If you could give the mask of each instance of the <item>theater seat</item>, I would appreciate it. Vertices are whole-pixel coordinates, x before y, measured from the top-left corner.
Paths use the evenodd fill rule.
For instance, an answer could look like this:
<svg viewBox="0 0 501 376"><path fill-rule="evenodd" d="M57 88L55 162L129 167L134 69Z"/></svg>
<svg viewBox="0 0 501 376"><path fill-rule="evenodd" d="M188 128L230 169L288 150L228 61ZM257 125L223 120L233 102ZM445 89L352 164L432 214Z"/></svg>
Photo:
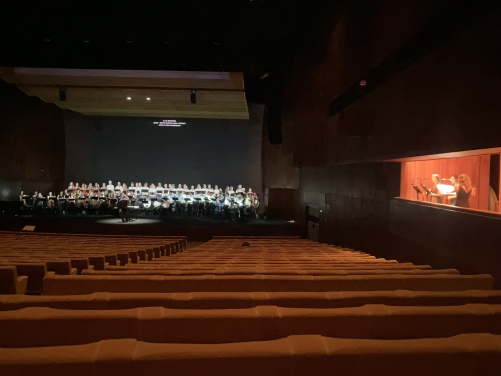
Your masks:
<svg viewBox="0 0 501 376"><path fill-rule="evenodd" d="M292 336L271 341L223 344L184 344L150 343L129 339L111 339L83 345L39 348L0 348L0 375L38 376L42 375L59 376L119 375L124 376L151 376L180 375L215 376L227 375L254 376L262 374L280 376L325 376L329 375L372 376L402 375L409 376L497 376L501 367L501 336L489 334L463 334L454 337L435 339L400 340L337 339L313 335Z"/></svg>
<svg viewBox="0 0 501 376"><path fill-rule="evenodd" d="M14 266L0 266L0 294L25 294L28 281L28 276L18 276L17 272L17 268Z"/></svg>

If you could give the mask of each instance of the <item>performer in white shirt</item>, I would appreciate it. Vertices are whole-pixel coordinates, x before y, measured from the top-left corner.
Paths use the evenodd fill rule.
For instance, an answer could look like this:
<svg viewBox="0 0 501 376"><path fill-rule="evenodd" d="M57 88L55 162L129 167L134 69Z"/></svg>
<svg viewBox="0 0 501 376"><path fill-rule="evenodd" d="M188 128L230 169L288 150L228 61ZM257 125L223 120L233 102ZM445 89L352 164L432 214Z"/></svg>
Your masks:
<svg viewBox="0 0 501 376"><path fill-rule="evenodd" d="M184 212L186 205L186 203L183 192L182 190L178 190L177 195L178 193L178 199L176 203L177 211L178 213L176 214L180 215Z"/></svg>
<svg viewBox="0 0 501 376"><path fill-rule="evenodd" d="M114 192L115 187L113 186L115 185L113 185L111 180L109 180L109 182L106 188L107 188L108 191Z"/></svg>
<svg viewBox="0 0 501 376"><path fill-rule="evenodd" d="M245 188L242 187L242 185L238 185L236 191L235 190L236 194L241 193L245 194Z"/></svg>
<svg viewBox="0 0 501 376"><path fill-rule="evenodd" d="M248 192L244 201L244 205L247 209L251 210L250 209L252 205L252 200L251 196L252 196L251 192Z"/></svg>
<svg viewBox="0 0 501 376"><path fill-rule="evenodd" d="M188 211L188 215L191 216L193 210L194 202L194 194L193 190L189 190L185 197L186 205Z"/></svg>

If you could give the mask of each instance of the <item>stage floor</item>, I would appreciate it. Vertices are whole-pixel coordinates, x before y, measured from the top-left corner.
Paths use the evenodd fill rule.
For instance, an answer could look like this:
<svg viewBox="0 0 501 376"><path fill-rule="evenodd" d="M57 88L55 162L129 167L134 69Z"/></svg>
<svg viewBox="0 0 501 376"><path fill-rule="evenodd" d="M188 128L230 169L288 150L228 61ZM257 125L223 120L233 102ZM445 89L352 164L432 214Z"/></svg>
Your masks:
<svg viewBox="0 0 501 376"><path fill-rule="evenodd" d="M262 236L271 235L282 236L301 235L301 228L296 224L285 221L261 220L232 221L218 220L204 217L172 216L159 217L155 216L139 216L137 220L123 223L120 218L116 218L110 215L93 215L39 216L28 215L13 217L0 217L0 230L7 231L21 231L26 225L35 226L35 232L102 234L157 235L174 235L187 236L190 241L208 241L214 236L234 236L238 235L249 236Z"/></svg>

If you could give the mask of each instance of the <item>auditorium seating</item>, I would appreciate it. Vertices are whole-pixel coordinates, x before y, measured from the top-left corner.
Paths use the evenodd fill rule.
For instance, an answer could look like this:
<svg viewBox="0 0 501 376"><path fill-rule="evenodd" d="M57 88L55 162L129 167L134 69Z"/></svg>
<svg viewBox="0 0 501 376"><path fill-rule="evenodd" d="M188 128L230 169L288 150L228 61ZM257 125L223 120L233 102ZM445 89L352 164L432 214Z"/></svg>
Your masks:
<svg viewBox="0 0 501 376"><path fill-rule="evenodd" d="M365 252L313 242L295 237L219 237L189 250L185 238L108 236L94 235L0 233L0 277L3 285L10 286L0 296L0 375L109 375L186 375L259 374L282 375L338 374L347 375L497 375L501 366L501 291L492 290L493 278L489 275L465 275L454 269L435 269L428 265L417 265L374 257ZM17 275L32 284L37 295L24 295Z"/></svg>
<svg viewBox="0 0 501 376"><path fill-rule="evenodd" d="M16 266L19 273L29 276L27 290L31 293L43 293L43 279L49 271L59 275L76 275L85 270L102 270L108 265L124 265L130 263L136 263L140 260L151 260L155 257L167 256L183 251L186 246L186 237L149 237L139 238L135 236L122 236L92 235L29 233L1 232L0 237L0 266Z"/></svg>

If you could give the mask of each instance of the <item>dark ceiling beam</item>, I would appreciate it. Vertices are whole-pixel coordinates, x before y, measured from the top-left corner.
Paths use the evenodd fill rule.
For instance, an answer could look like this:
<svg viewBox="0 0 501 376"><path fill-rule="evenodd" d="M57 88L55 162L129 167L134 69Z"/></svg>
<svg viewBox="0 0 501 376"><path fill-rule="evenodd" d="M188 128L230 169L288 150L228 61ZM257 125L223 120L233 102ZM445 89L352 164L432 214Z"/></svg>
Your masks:
<svg viewBox="0 0 501 376"><path fill-rule="evenodd" d="M59 85L43 84L25 84L21 83L16 85L20 88L38 87L61 88L68 89L72 88L83 89L107 89L142 90L146 90L179 91L187 91L191 90L200 91L223 92L245 92L245 89L218 88L200 88L192 87L194 88L170 87L157 87L151 86L147 87L135 86L105 86L83 85L67 85L63 84Z"/></svg>
<svg viewBox="0 0 501 376"><path fill-rule="evenodd" d="M484 16L492 11L499 10L500 1L486 0L459 1L452 7L436 15L423 30L411 38L391 54L384 59L365 76L360 79L330 103L329 108L330 116L334 116L346 108L374 90L379 86L385 83L393 76L404 70L440 46L480 20ZM361 81L365 81L365 85L361 85Z"/></svg>

